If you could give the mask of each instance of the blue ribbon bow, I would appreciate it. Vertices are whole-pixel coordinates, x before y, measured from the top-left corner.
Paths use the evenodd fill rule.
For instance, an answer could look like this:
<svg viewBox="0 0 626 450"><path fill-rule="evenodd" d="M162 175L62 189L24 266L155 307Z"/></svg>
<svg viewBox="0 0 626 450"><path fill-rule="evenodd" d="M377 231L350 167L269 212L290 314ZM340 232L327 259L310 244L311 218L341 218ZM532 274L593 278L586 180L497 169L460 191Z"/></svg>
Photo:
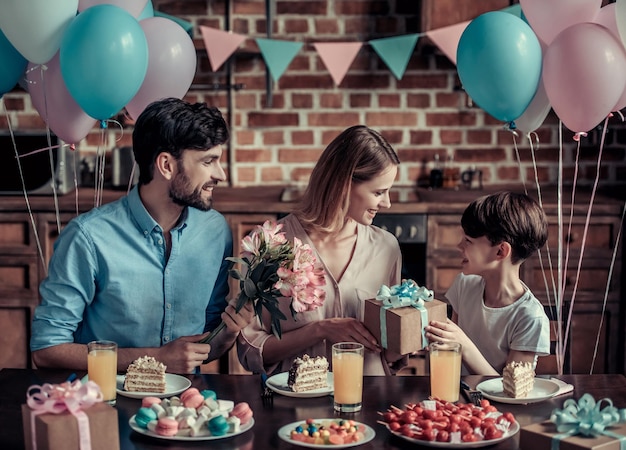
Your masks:
<svg viewBox="0 0 626 450"><path fill-rule="evenodd" d="M626 422L626 409L619 409L615 407L610 399L604 398L597 402L590 394L584 394L577 402L572 399L567 399L564 403L562 410L557 409L553 410L550 419L556 426L557 431L562 434L555 435L552 440L552 450L559 450L559 445L561 440L574 435L580 434L586 436L596 437L602 435L611 437L620 440L620 450L626 450L626 436L611 432L605 428L621 423ZM603 402L607 403L607 407L601 408Z"/></svg>
<svg viewBox="0 0 626 450"><path fill-rule="evenodd" d="M387 348L386 311L389 309L403 307L413 307L420 311L421 317L421 328L422 342L426 342L425 332L424 327L426 326L428 318L425 302L433 301L434 297L433 291L419 286L412 280L404 280L400 285L396 285L389 287L382 285L377 294L376 300L381 302L382 306L380 310L381 344L383 348Z"/></svg>

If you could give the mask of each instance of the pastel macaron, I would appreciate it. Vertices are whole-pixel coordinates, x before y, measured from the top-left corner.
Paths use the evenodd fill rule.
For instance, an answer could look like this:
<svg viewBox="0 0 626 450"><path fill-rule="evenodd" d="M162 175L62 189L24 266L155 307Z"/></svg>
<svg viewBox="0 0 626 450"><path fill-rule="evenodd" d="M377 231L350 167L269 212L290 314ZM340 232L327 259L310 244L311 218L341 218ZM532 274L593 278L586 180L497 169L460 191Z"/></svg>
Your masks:
<svg viewBox="0 0 626 450"><path fill-rule="evenodd" d="M155 411L148 407L141 407L138 411L135 416L135 421L140 428L147 429L148 427L148 423L153 420L157 420L157 415Z"/></svg>
<svg viewBox="0 0 626 450"><path fill-rule="evenodd" d="M253 416L253 412L248 403L244 402L240 402L235 405L232 410L229 414L229 416L233 416L239 418L241 425L248 423Z"/></svg>
<svg viewBox="0 0 626 450"><path fill-rule="evenodd" d="M181 394L180 399L185 407L194 408L199 408L204 402L204 396L200 394L197 388L190 388Z"/></svg>
<svg viewBox="0 0 626 450"><path fill-rule="evenodd" d="M159 404L163 401L160 398L151 396L147 396L142 399L142 407L146 407L148 408L150 407L154 404Z"/></svg>
<svg viewBox="0 0 626 450"><path fill-rule="evenodd" d="M208 423L208 428L212 435L217 436L222 436L226 434L230 428L228 423L223 415L217 415L210 419Z"/></svg>
<svg viewBox="0 0 626 450"><path fill-rule="evenodd" d="M178 422L174 419L167 417L159 418L155 429L156 433L163 436L174 436L178 431Z"/></svg>
<svg viewBox="0 0 626 450"><path fill-rule="evenodd" d="M199 392L206 399L210 399L217 400L217 395L215 391L206 389Z"/></svg>

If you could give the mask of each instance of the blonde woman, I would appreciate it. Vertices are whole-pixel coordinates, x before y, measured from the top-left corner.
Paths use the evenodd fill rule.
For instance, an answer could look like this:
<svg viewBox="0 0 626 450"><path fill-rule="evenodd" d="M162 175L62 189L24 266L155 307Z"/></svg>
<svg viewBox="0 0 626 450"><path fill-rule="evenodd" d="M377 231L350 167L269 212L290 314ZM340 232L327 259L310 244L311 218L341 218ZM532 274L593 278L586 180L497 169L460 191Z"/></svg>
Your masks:
<svg viewBox="0 0 626 450"><path fill-rule="evenodd" d="M361 342L366 348L364 375L389 375L404 363L402 356L386 353L362 323L363 297L374 296L383 283L388 286L400 283L401 257L399 245L395 236L371 224L377 213L390 207L390 190L397 174L399 159L389 143L377 132L365 126L359 125L346 129L327 146L312 172L309 184L295 211L280 221L288 239L296 237L312 247L326 272L326 297L323 306L313 311L298 314L294 321L289 311L289 302L283 302L280 307L288 319L282 322L282 339L277 339L269 330L269 317L262 318L266 326L261 327L256 320L243 330L238 343L240 361L244 367L253 372L273 374L287 371L296 355L325 356L330 360L332 344L345 341Z"/></svg>

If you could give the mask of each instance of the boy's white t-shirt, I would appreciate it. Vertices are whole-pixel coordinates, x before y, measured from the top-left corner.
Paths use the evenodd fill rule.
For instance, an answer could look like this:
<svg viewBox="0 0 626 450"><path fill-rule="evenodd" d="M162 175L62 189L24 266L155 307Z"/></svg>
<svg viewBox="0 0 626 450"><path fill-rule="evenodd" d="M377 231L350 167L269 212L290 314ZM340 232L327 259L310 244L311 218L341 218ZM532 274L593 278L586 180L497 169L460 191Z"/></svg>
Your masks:
<svg viewBox="0 0 626 450"><path fill-rule="evenodd" d="M540 356L548 355L550 351L550 338L549 321L543 306L527 287L525 293L516 301L512 304L501 308L492 308L484 305L484 281L482 277L475 275L465 275L461 272L455 279L452 285L446 293L446 298L458 316L458 325L478 348L490 364L501 374L510 350L533 352Z"/></svg>

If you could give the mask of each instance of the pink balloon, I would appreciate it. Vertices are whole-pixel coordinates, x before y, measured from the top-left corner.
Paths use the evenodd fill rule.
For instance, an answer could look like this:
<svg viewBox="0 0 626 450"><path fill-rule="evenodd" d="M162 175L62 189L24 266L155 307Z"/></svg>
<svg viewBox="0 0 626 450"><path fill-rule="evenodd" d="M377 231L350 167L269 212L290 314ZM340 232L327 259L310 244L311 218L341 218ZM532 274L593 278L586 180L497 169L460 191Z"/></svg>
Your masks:
<svg viewBox="0 0 626 450"><path fill-rule="evenodd" d="M161 17L154 17L140 21L140 25L144 31L148 42L149 61L146 75L138 92L126 106L129 115L135 119L140 115L147 105L158 99L169 97L182 98L188 90L195 75L197 60L195 48L192 40L185 30L175 22L169 19Z"/></svg>
<svg viewBox="0 0 626 450"><path fill-rule="evenodd" d="M560 33L548 47L544 55L542 76L547 95L554 110L566 127L575 132L586 132L601 122L614 108L618 100L626 88L626 52L621 44L606 27L592 23L582 23L572 26Z"/></svg>
<svg viewBox="0 0 626 450"><path fill-rule="evenodd" d="M32 63L28 65L26 77L29 92L32 104L49 127L58 137L67 143L74 144L83 139L95 125L97 121L85 113L72 97L67 89L60 70L59 52L45 65L41 67Z"/></svg>
<svg viewBox="0 0 626 450"><path fill-rule="evenodd" d="M78 7L78 11L81 12L86 9L95 5L104 4L108 4L120 7L130 13L133 17L138 18L144 9L146 5L149 0L79 0Z"/></svg>
<svg viewBox="0 0 626 450"><path fill-rule="evenodd" d="M538 38L546 44L550 44L560 32L572 25L585 22L591 22L596 15L601 6L602 0L520 0L520 4L525 17Z"/></svg>
<svg viewBox="0 0 626 450"><path fill-rule="evenodd" d="M593 22L606 27L617 40L621 43L621 39L616 18L616 3L611 3L601 8L593 21ZM623 109L626 105L626 89L617 102L613 110L616 111Z"/></svg>

